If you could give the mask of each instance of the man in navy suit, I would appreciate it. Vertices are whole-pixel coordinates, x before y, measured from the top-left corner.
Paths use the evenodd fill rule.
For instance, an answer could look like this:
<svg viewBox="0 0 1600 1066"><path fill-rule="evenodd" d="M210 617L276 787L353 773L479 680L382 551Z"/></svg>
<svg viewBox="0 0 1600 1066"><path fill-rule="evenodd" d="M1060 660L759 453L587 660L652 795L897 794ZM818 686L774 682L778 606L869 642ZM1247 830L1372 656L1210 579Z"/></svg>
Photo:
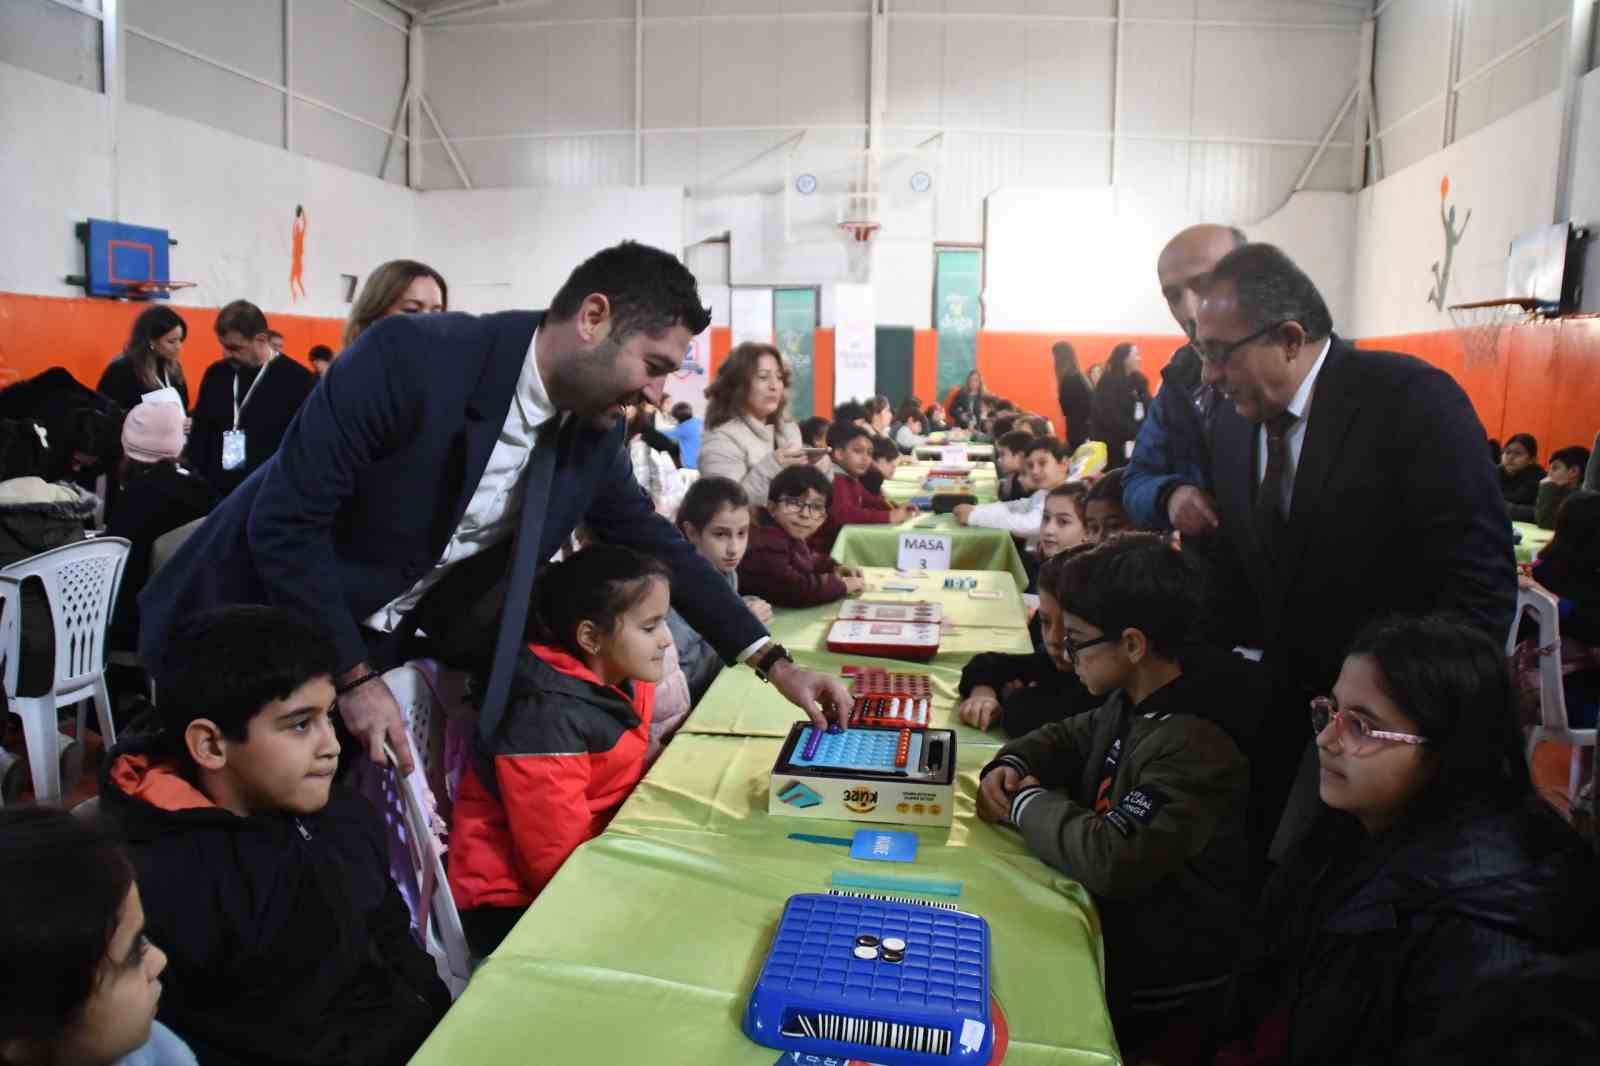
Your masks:
<svg viewBox="0 0 1600 1066"><path fill-rule="evenodd" d="M378 764L387 739L408 771L412 761L400 709L378 676L416 625L416 606L465 562L505 559L489 680L480 709L480 733L491 735L500 717L538 566L562 547L581 520L601 539L657 555L670 567L675 607L730 661L744 660L821 726L825 710L841 721L850 699L838 679L798 668L720 576L654 507L634 478L623 445L622 407L645 399L660 405L667 377L680 367L692 338L709 324L691 273L667 252L628 242L598 253L576 269L545 312L392 316L364 332L320 381L274 455L223 502L142 592L140 651L158 678L168 634L176 620L220 603L259 602L291 607L322 620L338 650L340 716Z"/></svg>
<svg viewBox="0 0 1600 1066"><path fill-rule="evenodd" d="M1448 374L1409 355L1359 349L1333 334L1331 316L1315 285L1284 253L1269 244L1246 244L1225 256L1213 269L1199 308L1194 346L1202 361L1204 382L1219 391L1210 444L1214 512L1255 597L1277 695L1251 754L1254 803L1270 834L1298 772L1302 780L1290 808L1297 813L1315 806L1315 759L1302 759L1311 736L1308 700L1331 690L1347 647L1361 626L1382 615L1456 612L1501 642L1509 632L1517 591L1510 524L1490 465L1483 462L1486 434L1463 390ZM1285 843L1300 820L1296 813L1283 825Z"/></svg>

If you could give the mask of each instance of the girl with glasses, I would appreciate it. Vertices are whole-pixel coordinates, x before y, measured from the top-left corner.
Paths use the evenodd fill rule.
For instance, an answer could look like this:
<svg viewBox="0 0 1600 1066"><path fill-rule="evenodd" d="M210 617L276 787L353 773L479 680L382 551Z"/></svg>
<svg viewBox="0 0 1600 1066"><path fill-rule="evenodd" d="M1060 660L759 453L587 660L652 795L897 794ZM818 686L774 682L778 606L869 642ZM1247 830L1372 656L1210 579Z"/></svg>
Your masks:
<svg viewBox="0 0 1600 1066"><path fill-rule="evenodd" d="M1222 1065L1432 1062L1419 1050L1442 1035L1443 1015L1488 982L1600 945L1600 895L1592 852L1533 791L1514 707L1514 689L1502 649L1480 631L1445 618L1381 621L1356 637L1333 691L1310 706L1325 812L1272 878L1248 934L1235 997L1234 1036L1215 1061ZM1497 1047L1487 1057L1519 1060L1514 1048ZM1520 1003L1483 1003L1485 1011L1522 1009Z"/></svg>

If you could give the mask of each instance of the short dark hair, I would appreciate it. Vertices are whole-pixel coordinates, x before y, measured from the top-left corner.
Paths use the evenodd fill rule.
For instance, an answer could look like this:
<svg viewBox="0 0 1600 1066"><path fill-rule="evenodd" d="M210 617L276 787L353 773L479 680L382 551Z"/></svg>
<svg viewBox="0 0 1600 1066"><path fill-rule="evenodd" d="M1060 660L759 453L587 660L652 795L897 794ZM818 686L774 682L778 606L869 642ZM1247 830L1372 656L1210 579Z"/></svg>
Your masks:
<svg viewBox="0 0 1600 1066"><path fill-rule="evenodd" d="M1132 628L1143 633L1153 652L1162 659L1176 659L1181 648L1190 640L1200 610L1202 579L1194 565L1183 553L1155 534L1127 533L1070 558L1061 568L1053 591L1057 601L1071 613L1113 635Z"/></svg>
<svg viewBox="0 0 1600 1066"><path fill-rule="evenodd" d="M873 459L898 459L901 453L897 445L891 440L885 437L874 436L872 444Z"/></svg>
<svg viewBox="0 0 1600 1066"><path fill-rule="evenodd" d="M214 326L216 336L220 338L231 332L238 332L242 337L251 338L271 332L265 315L256 305L244 300L236 300L223 307L218 313Z"/></svg>
<svg viewBox="0 0 1600 1066"><path fill-rule="evenodd" d="M0 976L0 1041L51 1042L71 1026L94 991L135 876L130 862L100 825L53 807L14 807L0 810L0 927L0 956L10 977Z"/></svg>
<svg viewBox="0 0 1600 1066"><path fill-rule="evenodd" d="M886 397L879 395L874 395L862 403L863 407L869 417L875 417L883 411L891 409L890 401Z"/></svg>
<svg viewBox="0 0 1600 1066"><path fill-rule="evenodd" d="M846 448L855 438L862 437L872 439L874 435L865 428L848 420L841 420L833 423L828 429L826 439L828 447L832 450Z"/></svg>
<svg viewBox="0 0 1600 1066"><path fill-rule="evenodd" d="M1502 646L1463 619L1433 615L1379 619L1366 627L1354 638L1346 654L1371 659L1384 691L1430 741L1428 751L1439 759L1438 775L1425 793L1424 806L1440 815L1458 811L1462 801L1479 796L1503 804L1516 804L1533 794L1517 707L1517 692Z"/></svg>
<svg viewBox="0 0 1600 1066"><path fill-rule="evenodd" d="M1026 430L1010 430L1000 434L996 441L996 447L1013 453L1025 455L1036 437Z"/></svg>
<svg viewBox="0 0 1600 1066"><path fill-rule="evenodd" d="M827 501L831 496L831 486L827 477L812 464L802 464L783 468L769 483L768 498L771 503L784 498L803 499L808 491L816 491Z"/></svg>
<svg viewBox="0 0 1600 1066"><path fill-rule="evenodd" d="M687 402L683 401L679 401L672 406L669 413L672 418L680 424L694 418L694 411L692 406Z"/></svg>
<svg viewBox="0 0 1600 1066"><path fill-rule="evenodd" d="M202 718L211 720L229 740L246 741L249 721L272 701L284 699L307 682L320 677L333 677L339 667L335 648L321 626L308 617L281 607L241 604L211 609L192 616L174 628L160 665L158 710L168 752L187 762L187 749L181 738L189 723Z"/></svg>
<svg viewBox="0 0 1600 1066"><path fill-rule="evenodd" d="M710 310L701 303L694 276L677 257L665 251L633 241L625 241L595 254L575 269L550 303L549 316L556 322L574 318L588 295L603 294L611 307L611 340L618 343L638 332L656 334L680 324L692 334L698 334L710 326Z"/></svg>
<svg viewBox="0 0 1600 1066"><path fill-rule="evenodd" d="M308 356L309 362L332 362L334 355L333 350L328 346L319 344L313 346L309 351Z"/></svg>
<svg viewBox="0 0 1600 1066"><path fill-rule="evenodd" d="M1510 436L1505 443L1506 449L1515 444L1521 445L1529 454L1532 459L1537 460L1538 456L1538 443L1535 436L1528 433L1517 433Z"/></svg>
<svg viewBox="0 0 1600 1066"><path fill-rule="evenodd" d="M1330 335L1333 327L1331 315L1322 296L1313 281L1278 247L1264 243L1247 243L1228 253L1213 269L1207 281L1208 291L1223 283L1233 284L1239 311L1252 329L1263 329L1275 323L1294 321L1304 329L1309 340L1322 340Z"/></svg>
<svg viewBox="0 0 1600 1066"><path fill-rule="evenodd" d="M1019 423L1026 426L1036 437L1044 437L1053 435L1053 428L1048 419L1037 415L1030 415L1018 419Z"/></svg>
<svg viewBox="0 0 1600 1066"><path fill-rule="evenodd" d="M530 612L527 635L580 657L584 654L576 639L580 623L586 620L607 634L615 628L619 617L643 599L653 580L669 581L669 572L659 560L622 546L598 543L582 549L562 561L549 566L540 574L534 592L534 610Z"/></svg>
<svg viewBox="0 0 1600 1066"><path fill-rule="evenodd" d="M1119 508L1123 508L1123 472L1125 468L1117 468L1104 473L1090 486L1087 497L1088 502L1093 502L1109 500L1114 501Z"/></svg>
<svg viewBox="0 0 1600 1066"><path fill-rule="evenodd" d="M832 422L827 418L822 416L811 416L800 423L800 428L802 443L808 446L820 436L825 440L827 432Z"/></svg>
<svg viewBox="0 0 1600 1066"><path fill-rule="evenodd" d="M995 417L990 423L990 435L997 439L1012 431L1018 418L1016 415L1007 414Z"/></svg>
<svg viewBox="0 0 1600 1066"><path fill-rule="evenodd" d="M925 424L924 415L915 400L904 402L897 410L896 419L903 423L913 420Z"/></svg>
<svg viewBox="0 0 1600 1066"><path fill-rule="evenodd" d="M1576 470L1581 479L1585 471L1590 457L1590 450L1580 445L1574 445L1555 450L1549 457L1549 463L1560 462L1567 466Z"/></svg>
<svg viewBox="0 0 1600 1066"><path fill-rule="evenodd" d="M867 419L867 412L864 404L854 401L847 401L836 406L834 410L833 419L834 423L861 420Z"/></svg>
<svg viewBox="0 0 1600 1066"><path fill-rule="evenodd" d="M690 487L682 499L675 517L675 524L681 528L686 522L698 530L703 530L717 514L726 508L746 508L750 505L748 495L740 484L726 477L712 476L697 479Z"/></svg>
<svg viewBox="0 0 1600 1066"><path fill-rule="evenodd" d="M1025 455L1031 455L1034 451L1044 450L1049 452L1053 458L1059 461L1066 460L1072 453L1066 444L1054 436L1045 435L1033 437L1026 446Z"/></svg>

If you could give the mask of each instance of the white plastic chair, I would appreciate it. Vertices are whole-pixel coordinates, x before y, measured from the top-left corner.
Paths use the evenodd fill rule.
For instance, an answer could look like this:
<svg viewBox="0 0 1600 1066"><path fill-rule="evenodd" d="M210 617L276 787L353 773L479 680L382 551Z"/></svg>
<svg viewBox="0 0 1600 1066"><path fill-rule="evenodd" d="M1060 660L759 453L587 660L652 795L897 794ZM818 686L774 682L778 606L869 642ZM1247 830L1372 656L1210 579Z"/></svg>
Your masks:
<svg viewBox="0 0 1600 1066"><path fill-rule="evenodd" d="M1533 612L1537 620L1540 687L1540 724L1529 728L1527 754L1531 762L1536 746L1543 740L1572 746L1572 753L1567 796L1576 800L1581 778L1583 749L1596 747L1597 729L1572 729L1569 725L1564 696L1559 625L1559 604L1553 595L1539 586L1519 588L1512 630L1507 642L1508 656L1515 651L1517 629L1526 612Z"/></svg>
<svg viewBox="0 0 1600 1066"><path fill-rule="evenodd" d="M22 719L36 803L60 805L62 799L57 722L57 708L78 704L76 737L81 745L87 721L86 701L93 700L102 739L108 749L116 742L109 697L104 676L108 630L130 543L124 538L98 537L48 550L0 569L0 596L5 599L4 621L0 625L0 654L4 659L4 681L9 709ZM36 577L43 586L50 607L54 636L54 680L45 694L33 697L17 697L21 652L21 595L24 580Z"/></svg>
<svg viewBox="0 0 1600 1066"><path fill-rule="evenodd" d="M434 957L441 977L455 998L464 989L472 971L471 955L450 889L438 843L431 826L435 814L430 809L430 798L442 794L442 756L443 718L427 679L418 667L408 664L388 671L382 678L402 708L416 759L413 773L402 778L397 767L391 767L398 782L404 814L405 844L422 898L428 900L429 921L423 931L426 950Z"/></svg>

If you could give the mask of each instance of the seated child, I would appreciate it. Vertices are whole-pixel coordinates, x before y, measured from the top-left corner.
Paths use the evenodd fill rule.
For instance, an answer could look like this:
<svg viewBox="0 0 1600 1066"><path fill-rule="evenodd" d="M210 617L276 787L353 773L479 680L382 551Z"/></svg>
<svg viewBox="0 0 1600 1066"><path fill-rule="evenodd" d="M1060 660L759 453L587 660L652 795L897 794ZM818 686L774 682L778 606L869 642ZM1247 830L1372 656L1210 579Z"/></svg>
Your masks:
<svg viewBox="0 0 1600 1066"><path fill-rule="evenodd" d="M1036 437L1050 437L1054 435L1054 430L1049 420L1042 416L1036 415L1028 415L1023 417L1015 424L1015 428L1026 430Z"/></svg>
<svg viewBox="0 0 1600 1066"><path fill-rule="evenodd" d="M999 500L1008 502L1025 498L1032 492L1024 486L1027 451L1035 438L1028 431L1011 429L996 438L996 465L999 476Z"/></svg>
<svg viewBox="0 0 1600 1066"><path fill-rule="evenodd" d="M830 551L840 527L849 524L898 524L914 513L909 507L891 506L878 492L868 488L862 481L870 473L874 473L874 438L870 432L853 423L841 422L831 427L828 436L835 473L831 486L827 520L814 542L823 551ZM897 459L899 451L885 442Z"/></svg>
<svg viewBox="0 0 1600 1066"><path fill-rule="evenodd" d="M1086 542L1083 520L1088 486L1080 482L1067 482L1049 491L1045 500L1039 536L1034 549L1023 553L1024 568L1028 573L1029 583L1024 592L1035 594L1039 591L1039 573L1043 562L1065 550ZM1042 650L1038 615L1029 621L1029 630L1036 650Z"/></svg>
<svg viewBox="0 0 1600 1066"><path fill-rule="evenodd" d="M1427 1046L1458 1031L1461 1005L1476 1002L1482 1014L1518 1015L1552 1005L1547 1001L1484 998L1501 980L1588 954L1591 975L1600 932L1596 861L1588 843L1538 796L1530 776L1503 647L1471 626L1438 617L1382 619L1355 637L1330 697L1313 700L1310 710L1320 774L1321 815L1277 867L1249 924L1227 1023L1235 1042L1218 1054L1217 1063L1440 1063ZM1518 1042L1479 1049L1472 1062L1548 1062L1549 1037L1544 1024L1523 1028Z"/></svg>
<svg viewBox="0 0 1600 1066"><path fill-rule="evenodd" d="M0 1062L16 1066L196 1066L195 1056L179 1037L155 1019L168 957L146 937L144 913L132 866L119 848L92 822L53 808L18 807L0 810L0 930L0 957L6 961L0 976Z"/></svg>
<svg viewBox="0 0 1600 1066"><path fill-rule="evenodd" d="M1134 529L1133 524L1123 506L1122 467L1106 473L1095 481L1089 491L1086 503L1084 524L1087 540L1092 543L1100 543L1116 535Z"/></svg>
<svg viewBox="0 0 1600 1066"><path fill-rule="evenodd" d="M689 489L677 513L676 523L681 533L738 592L738 567L747 550L751 523L748 497L739 484L725 477L701 478ZM719 653L673 609L667 613L667 624L677 648L679 664L686 678L692 700L696 704L724 666ZM763 625L771 621L771 606L758 597L746 595L743 600ZM652 724L652 743L676 727L662 722L659 714Z"/></svg>
<svg viewBox="0 0 1600 1066"><path fill-rule="evenodd" d="M929 434L949 431L951 427L944 407L937 403L932 403L924 411Z"/></svg>
<svg viewBox="0 0 1600 1066"><path fill-rule="evenodd" d="M1600 493L1581 489L1566 499L1557 518L1555 536L1543 550L1532 572L1533 579L1558 598L1562 643L1563 685L1569 725L1574 728L1593 728L1600 713Z"/></svg>
<svg viewBox="0 0 1600 1066"><path fill-rule="evenodd" d="M820 416L813 416L800 423L801 440L804 447L811 448L826 448L826 434L832 423L827 418Z"/></svg>
<svg viewBox="0 0 1600 1066"><path fill-rule="evenodd" d="M894 477L896 467L903 462L910 462L901 453L897 445L890 439L882 437L875 437L872 443L872 467L862 476L862 484L871 492L881 495L884 483Z"/></svg>
<svg viewBox="0 0 1600 1066"><path fill-rule="evenodd" d="M808 542L828 519L830 486L827 477L811 465L786 467L773 479L767 507L760 513L746 553L738 568L741 589L777 607L807 607L830 603L861 591L864 586L860 570L840 565L826 553L814 550Z"/></svg>
<svg viewBox="0 0 1600 1066"><path fill-rule="evenodd" d="M529 644L521 651L504 719L487 749L482 746L462 778L451 835L450 887L475 956L491 953L578 846L600 833L643 775L655 692L672 637L664 621L669 607L669 576L662 563L624 547L595 544L544 570L536 583Z"/></svg>
<svg viewBox="0 0 1600 1066"><path fill-rule="evenodd" d="M1548 475L1539 483L1536 505L1530 510L1522 505L1511 505L1509 509L1513 520L1534 521L1543 529L1554 529L1561 505L1569 495L1581 488L1590 456L1589 450L1581 446L1570 446L1551 453Z"/></svg>
<svg viewBox="0 0 1600 1066"><path fill-rule="evenodd" d="M1039 536L1045 499L1051 490L1066 482L1069 466L1069 453L1065 444L1055 437L1036 437L1028 446L1026 460L1029 479L1034 488L1032 494L1023 499L976 505L962 504L955 507L954 514L958 524L974 527L1002 529L1031 541Z"/></svg>
<svg viewBox="0 0 1600 1066"><path fill-rule="evenodd" d="M893 439L903 454L912 455L917 447L927 443L927 430L925 417L914 400L901 406L897 415L898 424L893 431Z"/></svg>
<svg viewBox="0 0 1600 1066"><path fill-rule="evenodd" d="M202 612L174 633L159 682L158 732L127 731L109 756L99 789L101 812L122 830L140 889L147 935L170 957L158 1015L206 1063L406 1063L450 1003L433 961L413 938L410 912L389 876L387 839L382 823L365 799L332 782L341 749L333 723L335 658L331 642L315 624L280 608L240 605Z"/></svg>
<svg viewBox="0 0 1600 1066"><path fill-rule="evenodd" d="M1104 928L1107 1002L1125 1056L1143 1057L1144 1044L1176 1025L1209 1023L1221 1005L1241 931L1249 770L1241 748L1260 713L1231 697L1231 686L1185 670L1178 657L1199 615L1198 573L1184 556L1154 536L1127 536L1066 559L1052 589L1060 607L1062 652L1090 694L1107 696L1100 708L1043 727L1005 746L981 774L977 813L985 820L1015 826L1038 857L1082 883L1094 895Z"/></svg>

